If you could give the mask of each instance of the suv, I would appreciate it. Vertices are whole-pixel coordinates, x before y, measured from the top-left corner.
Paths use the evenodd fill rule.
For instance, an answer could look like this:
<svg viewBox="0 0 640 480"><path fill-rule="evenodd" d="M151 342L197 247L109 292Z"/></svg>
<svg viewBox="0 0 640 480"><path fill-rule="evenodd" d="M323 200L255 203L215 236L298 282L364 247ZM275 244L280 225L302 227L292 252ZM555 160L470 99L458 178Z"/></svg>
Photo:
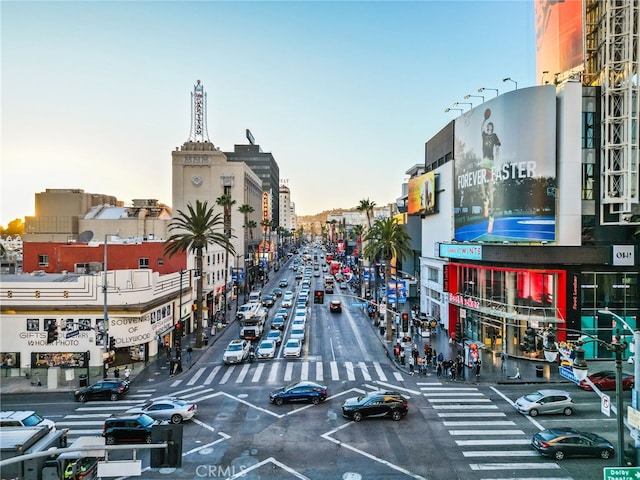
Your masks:
<svg viewBox="0 0 640 480"><path fill-rule="evenodd" d="M76 401L85 402L88 400L93 400L108 399L112 401L116 401L118 400L129 391L129 384L127 381L113 380L104 380L75 391L74 396Z"/></svg>
<svg viewBox="0 0 640 480"><path fill-rule="evenodd" d="M223 360L225 364L241 363L245 360L249 358L250 350L250 344L245 340L234 340L229 343L223 355Z"/></svg>
<svg viewBox="0 0 640 480"><path fill-rule="evenodd" d="M2 411L0 414L0 427L42 427L46 426L50 430L54 430L56 427L53 421L42 417L33 411Z"/></svg>
<svg viewBox="0 0 640 480"><path fill-rule="evenodd" d="M343 416L358 422L367 417L384 417L388 416L397 421L401 420L408 412L408 402L406 398L398 392L394 391L373 391L361 396L349 398L345 400L341 408Z"/></svg>
<svg viewBox="0 0 640 480"><path fill-rule="evenodd" d="M150 444L152 436L152 425L169 424L165 421L155 420L143 413L133 414L123 414L116 414L106 419L103 428L102 436L105 437L105 444L110 445L122 442L145 443Z"/></svg>
<svg viewBox="0 0 640 480"><path fill-rule="evenodd" d="M572 415L575 405L569 393L561 390L543 389L523 396L517 399L515 403L515 407L520 413L527 414L534 417L540 414L545 414L562 413L567 416Z"/></svg>

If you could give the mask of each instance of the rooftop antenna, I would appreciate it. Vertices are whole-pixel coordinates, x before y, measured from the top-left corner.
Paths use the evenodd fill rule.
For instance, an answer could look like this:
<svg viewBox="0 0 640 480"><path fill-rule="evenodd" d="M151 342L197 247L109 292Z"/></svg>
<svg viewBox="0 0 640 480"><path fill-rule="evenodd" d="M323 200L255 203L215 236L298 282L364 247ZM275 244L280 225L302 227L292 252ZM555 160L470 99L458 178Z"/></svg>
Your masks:
<svg viewBox="0 0 640 480"><path fill-rule="evenodd" d="M197 80L194 90L191 94L191 122L190 133L188 141L193 142L210 142L207 129L207 104L206 99L207 95L203 88L200 80Z"/></svg>

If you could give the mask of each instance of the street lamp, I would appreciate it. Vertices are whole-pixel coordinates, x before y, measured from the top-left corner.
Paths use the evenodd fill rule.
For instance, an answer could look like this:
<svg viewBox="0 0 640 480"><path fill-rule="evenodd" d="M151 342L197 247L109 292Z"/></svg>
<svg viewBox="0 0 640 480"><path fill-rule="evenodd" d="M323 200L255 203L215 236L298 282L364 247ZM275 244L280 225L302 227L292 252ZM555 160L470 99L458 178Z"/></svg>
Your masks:
<svg viewBox="0 0 640 480"><path fill-rule="evenodd" d="M622 355L627 347L626 341L621 341L619 333L616 337L616 342L608 343L596 337L581 332L582 335L575 345L574 352L574 359L572 365L572 372L579 383L588 377L588 366L585 358L585 354L582 344L593 342L603 345L607 350L615 353L616 377L616 407L617 439L616 460L618 466L624 466L624 428L623 407L622 370ZM547 345L545 346L544 353L546 360L550 362L555 362L559 353L555 341L555 334L551 332L547 334Z"/></svg>
<svg viewBox="0 0 640 480"><path fill-rule="evenodd" d="M452 105L455 107L459 106L457 105L461 105L465 104L470 106L470 111L473 107L473 104L470 102L456 102Z"/></svg>
<svg viewBox="0 0 640 480"><path fill-rule="evenodd" d="M447 112L454 111L458 110L457 111L463 112L463 109L455 108L447 108L443 111Z"/></svg>
<svg viewBox="0 0 640 480"><path fill-rule="evenodd" d="M509 77L502 79L503 83L504 82L510 81L514 83L515 85L515 90L517 90L518 86L517 81L514 80Z"/></svg>
<svg viewBox="0 0 640 480"><path fill-rule="evenodd" d="M478 89L478 93L482 93L486 90L496 91L496 98L499 94L499 93L498 89L492 88L488 88L482 87Z"/></svg>
<svg viewBox="0 0 640 480"><path fill-rule="evenodd" d="M481 95L473 95L469 94L464 96L464 99L475 98L481 98L482 102L486 101L485 100L485 97Z"/></svg>
<svg viewBox="0 0 640 480"><path fill-rule="evenodd" d="M116 234L105 234L104 239L103 266L103 319L105 332L108 328L108 295L107 274L108 252L108 238L111 236L117 236L119 233L119 229ZM103 378L107 378L107 362L109 355L109 348L111 339L110 335L103 335L104 348L103 369Z"/></svg>

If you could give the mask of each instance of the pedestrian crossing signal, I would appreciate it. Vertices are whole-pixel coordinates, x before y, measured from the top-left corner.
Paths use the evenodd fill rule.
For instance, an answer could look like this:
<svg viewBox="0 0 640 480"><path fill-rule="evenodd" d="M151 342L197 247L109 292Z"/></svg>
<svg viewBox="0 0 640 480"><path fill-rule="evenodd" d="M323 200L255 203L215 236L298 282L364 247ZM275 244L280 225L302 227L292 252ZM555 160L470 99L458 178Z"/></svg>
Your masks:
<svg viewBox="0 0 640 480"><path fill-rule="evenodd" d="M182 454L183 424L173 424L171 425L153 425L151 435L151 443L166 443L169 445L165 448L151 449L150 468L178 468L182 466Z"/></svg>

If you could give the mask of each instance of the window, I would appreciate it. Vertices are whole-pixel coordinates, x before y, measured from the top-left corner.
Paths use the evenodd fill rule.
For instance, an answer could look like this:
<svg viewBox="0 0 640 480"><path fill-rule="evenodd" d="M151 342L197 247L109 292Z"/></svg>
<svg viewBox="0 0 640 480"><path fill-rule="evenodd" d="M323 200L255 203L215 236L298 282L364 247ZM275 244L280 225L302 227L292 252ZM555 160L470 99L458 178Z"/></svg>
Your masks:
<svg viewBox="0 0 640 480"><path fill-rule="evenodd" d="M582 200L594 200L594 194L595 176L594 172L595 164L582 164Z"/></svg>
<svg viewBox="0 0 640 480"><path fill-rule="evenodd" d="M38 265L42 267L50 265L49 264L49 256L47 255L38 255Z"/></svg>
<svg viewBox="0 0 640 480"><path fill-rule="evenodd" d="M161 257L157 259L157 264L158 266L162 266L164 263L164 261L162 257Z"/></svg>
<svg viewBox="0 0 640 480"><path fill-rule="evenodd" d="M147 258L139 258L138 263L138 268L143 269L148 269L149 267L149 259Z"/></svg>

